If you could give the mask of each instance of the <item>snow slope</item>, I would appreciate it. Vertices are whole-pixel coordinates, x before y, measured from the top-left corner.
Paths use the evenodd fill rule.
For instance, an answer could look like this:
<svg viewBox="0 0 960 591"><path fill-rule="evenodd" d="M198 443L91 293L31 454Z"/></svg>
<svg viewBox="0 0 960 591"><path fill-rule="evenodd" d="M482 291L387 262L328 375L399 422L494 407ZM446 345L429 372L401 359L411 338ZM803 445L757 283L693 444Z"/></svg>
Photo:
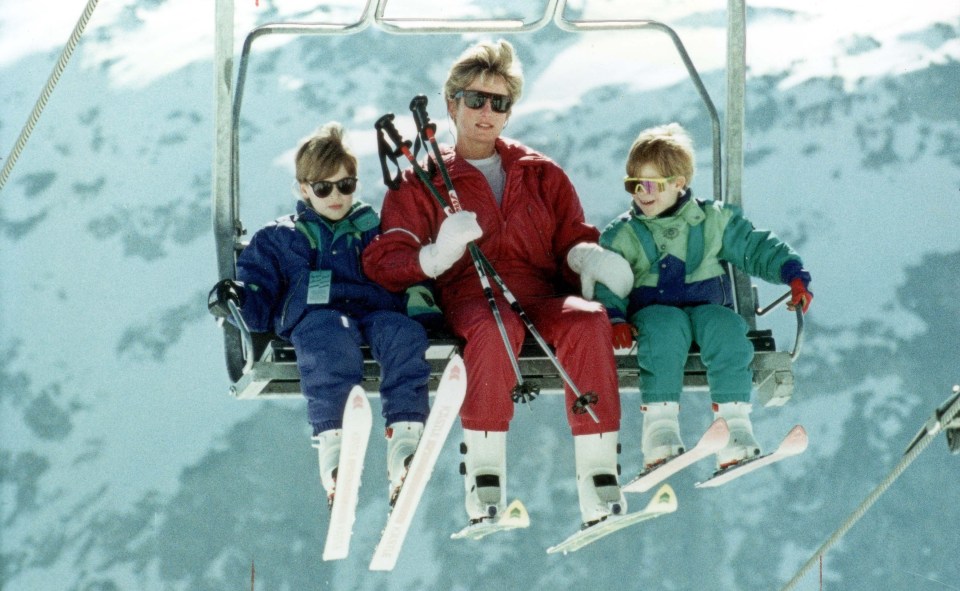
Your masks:
<svg viewBox="0 0 960 591"><path fill-rule="evenodd" d="M464 521L455 440L448 446L394 574L364 572L384 515L382 441L373 440L351 559L337 565L319 562L326 519L300 401L240 403L227 396L219 331L204 310L206 291L216 278L210 212L212 141L212 7L182 0L102 2L0 199L0 430L0 588L12 591L44 589L230 589L248 586L250 561L257 560L257 589L418 589L555 588L769 589L782 585L897 461L909 439L960 378L957 374L960 188L960 10L930 0L864 11L857 2L751 2L744 205L756 225L772 228L800 250L814 277L815 301L792 404L756 413L758 437L772 443L796 421L809 426L812 446L804 457L711 495L692 489L700 473L675 481L679 512L564 559L542 552L578 526L570 440L557 397L545 397L515 419L510 448L511 496L521 495L531 512L533 527L489 544L450 544L446 537ZM267 38L252 57L241 131L241 208L250 230L290 208L291 151L298 139L329 119L344 121L361 156L361 196L378 205L382 193L371 124L388 110L405 120L409 98L425 92L445 141L452 139L436 100L447 62L476 36L392 36L372 28L355 37L328 39ZM695 194L710 195L709 123L667 40L651 34L601 33L571 37L550 26L537 33L512 37L524 62L528 85L506 133L544 151L570 172L592 222L601 226L628 205L619 181L628 144L644 125L676 120L689 127L699 147ZM938 441L825 560L825 581L834 589L944 589L960 578L951 548L956 510L947 492L960 475L960 465ZM0 1L0 147L11 147L85 2ZM722 110L725 2L646 3L581 1L567 9L584 18L657 18L676 28ZM264 22L304 18L350 19L362 2L236 1L238 34ZM638 394L626 392L622 465L631 473L640 463ZM684 436L693 440L709 421L702 393L684 403ZM445 3L449 14L516 14L513 3ZM399 15L423 15L432 2L410 2L395 7ZM784 343L792 338L789 314L770 321ZM760 286L764 299L779 296L782 286Z"/></svg>

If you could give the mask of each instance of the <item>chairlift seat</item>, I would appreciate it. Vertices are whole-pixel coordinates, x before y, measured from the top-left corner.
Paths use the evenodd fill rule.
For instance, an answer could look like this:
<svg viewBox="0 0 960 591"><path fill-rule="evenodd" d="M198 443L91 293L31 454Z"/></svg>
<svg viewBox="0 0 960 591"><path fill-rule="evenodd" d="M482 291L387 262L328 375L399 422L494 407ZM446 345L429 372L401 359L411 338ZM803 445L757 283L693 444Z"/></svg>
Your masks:
<svg viewBox="0 0 960 591"><path fill-rule="evenodd" d="M300 375L296 363L296 352L290 342L270 334L255 333L253 337L255 362L247 373L241 375L230 388L231 394L239 399L267 399L301 395ZM771 329L749 331L748 336L754 347L755 353L752 366L758 402L765 406L781 406L791 397L793 389L790 353L777 351ZM521 348L518 360L524 380L541 388L542 393L562 393L563 381L556 368L532 338L528 336ZM426 356L431 368L430 390L435 391L447 362L454 353L459 353L463 341L447 333L435 333L430 336L430 344ZM634 347L630 349L618 349L614 351L620 388L623 393L638 390L639 371ZM706 368L702 361L698 346L693 344L684 371L684 388L693 391L708 391ZM361 386L371 395L378 396L381 376L379 366L372 356L367 346L362 346L364 368Z"/></svg>

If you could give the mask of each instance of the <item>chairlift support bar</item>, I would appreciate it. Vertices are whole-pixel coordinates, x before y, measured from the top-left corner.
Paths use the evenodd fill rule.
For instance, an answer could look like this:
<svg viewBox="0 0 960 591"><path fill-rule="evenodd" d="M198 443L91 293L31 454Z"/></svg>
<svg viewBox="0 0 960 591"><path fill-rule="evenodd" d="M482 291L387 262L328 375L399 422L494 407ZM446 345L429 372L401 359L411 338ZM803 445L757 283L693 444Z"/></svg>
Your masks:
<svg viewBox="0 0 960 591"><path fill-rule="evenodd" d="M386 32L396 34L453 34L485 32L508 34L531 32L541 29L549 23L557 10L558 0L547 0L542 18L532 21L520 19L441 19L419 18L385 18L386 7L389 0L379 0L375 15L376 24Z"/></svg>
<svg viewBox="0 0 960 591"><path fill-rule="evenodd" d="M660 31L669 36L683 62L688 74L707 110L711 121L713 155L712 159L713 167L713 195L723 198L723 193L721 187L721 127L718 112L704 85L700 76L682 42L676 32L670 27L660 22L651 20L615 20L593 21L570 21L563 15L562 6L556 17L556 24L560 29L571 32L582 32L616 30L639 30L648 29Z"/></svg>
<svg viewBox="0 0 960 591"><path fill-rule="evenodd" d="M542 17L535 20L512 19L431 19L389 18L385 16L388 0L367 1L358 20L351 23L272 23L255 28L245 37L238 66L236 88L232 88L234 0L216 0L216 143L215 148L213 209L219 278L234 278L243 228L239 218L239 120L250 55L255 40L268 35L317 35L340 36L358 33L373 24L391 34L453 34L479 32L511 34L537 31L553 21L559 29L572 32L645 29L661 31L671 38L711 119L713 146L713 195L733 204L741 205L745 79L745 0L728 0L727 63L726 162L721 157L721 125L717 111L677 33L667 25L651 20L571 20L565 16L567 0L546 0ZM235 395L243 399L299 394L299 376L294 362L289 361L293 351L273 342L254 343L254 335L240 333L232 324L224 324L224 339L228 368ZM780 406L792 395L791 359L798 355L803 317L798 313L798 330L793 353L787 354L776 351L770 331L755 331L756 299L747 275L734 271L734 284L739 311L753 330L756 354L753 367L760 403ZM617 357L618 370L625 389L635 387L636 355L620 351ZM685 386L706 388L705 370L696 353L691 354L685 372ZM427 357L440 362L453 353L458 343L435 338ZM520 352L531 374L546 371L533 351ZM376 392L376 368L372 366L368 389ZM258 353L252 361L243 349L246 345ZM725 163L726 175L720 174Z"/></svg>

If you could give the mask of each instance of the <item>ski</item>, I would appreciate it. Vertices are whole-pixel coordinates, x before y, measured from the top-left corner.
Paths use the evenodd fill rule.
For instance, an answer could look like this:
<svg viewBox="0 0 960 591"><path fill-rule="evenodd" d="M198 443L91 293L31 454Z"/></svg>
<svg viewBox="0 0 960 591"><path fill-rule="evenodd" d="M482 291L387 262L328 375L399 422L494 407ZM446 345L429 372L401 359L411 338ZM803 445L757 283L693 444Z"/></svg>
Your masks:
<svg viewBox="0 0 960 591"><path fill-rule="evenodd" d="M675 494L670 484L663 484L643 510L622 515L611 515L596 524L587 527L572 535L560 543L547 549L547 554L561 553L565 554L576 551L615 532L635 524L674 512L678 506Z"/></svg>
<svg viewBox="0 0 960 591"><path fill-rule="evenodd" d="M727 444L729 437L729 431L725 419L716 419L711 425L693 448L670 459L663 463L642 472L634 479L621 488L623 492L645 492L687 467L717 452Z"/></svg>
<svg viewBox="0 0 960 591"><path fill-rule="evenodd" d="M451 534L451 539L465 539L478 540L491 534L514 529L529 527L530 523L529 515L524 505L519 499L515 499L507 508L493 519L486 519L469 525L457 532Z"/></svg>
<svg viewBox="0 0 960 591"><path fill-rule="evenodd" d="M343 559L347 557L355 519L362 473L366 451L372 426L372 411L367 397L361 386L355 386L349 394L343 416L341 449L337 470L336 485L324 549L322 557L324 561Z"/></svg>
<svg viewBox="0 0 960 591"><path fill-rule="evenodd" d="M792 428L784 438L776 450L771 453L747 460L735 465L716 472L710 479L696 484L696 488L706 488L720 486L763 467L773 464L782 460L799 454L806 450L808 443L808 435L802 426L798 425Z"/></svg>
<svg viewBox="0 0 960 591"><path fill-rule="evenodd" d="M370 571L391 571L395 566L404 541L424 491L453 424L458 416L466 391L466 372L462 359L455 354L448 363L442 376L421 438L386 524L369 566Z"/></svg>

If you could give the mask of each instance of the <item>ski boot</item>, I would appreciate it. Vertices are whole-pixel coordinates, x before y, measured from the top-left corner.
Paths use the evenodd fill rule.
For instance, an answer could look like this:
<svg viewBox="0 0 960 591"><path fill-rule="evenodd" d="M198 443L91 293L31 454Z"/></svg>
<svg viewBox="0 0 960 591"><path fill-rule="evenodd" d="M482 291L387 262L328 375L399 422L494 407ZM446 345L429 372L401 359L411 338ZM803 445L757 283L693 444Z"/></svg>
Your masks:
<svg viewBox="0 0 960 591"><path fill-rule="evenodd" d="M461 474L465 476L465 507L471 524L494 518L506 508L506 432L478 431L464 429L464 440L461 446L461 452L464 456L464 460L460 465Z"/></svg>
<svg viewBox="0 0 960 591"><path fill-rule="evenodd" d="M625 513L627 506L625 498L620 489L618 478L620 468L617 462L619 450L618 432L609 432L601 434L581 435L574 437L576 477L583 529L599 522L611 515Z"/></svg>
<svg viewBox="0 0 960 591"><path fill-rule="evenodd" d="M321 483L327 494L328 506L332 508L335 493L335 489L342 439L342 429L331 429L322 432L317 435L312 436L312 446L318 450L318 457Z"/></svg>
<svg viewBox="0 0 960 591"><path fill-rule="evenodd" d="M657 402L640 406L643 416L641 449L643 455L645 470L653 468L684 452L685 448L680 435L679 420L679 402Z"/></svg>
<svg viewBox="0 0 960 591"><path fill-rule="evenodd" d="M389 503L391 507L395 504L412 458L424 429L424 423L418 422L399 421L393 423L386 429L387 449L387 466L389 485L388 493Z"/></svg>
<svg viewBox="0 0 960 591"><path fill-rule="evenodd" d="M713 403L715 418L722 418L726 420L730 434L728 444L717 453L717 465L719 471L761 455L761 449L753 434L752 424L749 415L752 409L752 404L745 402L732 402L730 403Z"/></svg>

